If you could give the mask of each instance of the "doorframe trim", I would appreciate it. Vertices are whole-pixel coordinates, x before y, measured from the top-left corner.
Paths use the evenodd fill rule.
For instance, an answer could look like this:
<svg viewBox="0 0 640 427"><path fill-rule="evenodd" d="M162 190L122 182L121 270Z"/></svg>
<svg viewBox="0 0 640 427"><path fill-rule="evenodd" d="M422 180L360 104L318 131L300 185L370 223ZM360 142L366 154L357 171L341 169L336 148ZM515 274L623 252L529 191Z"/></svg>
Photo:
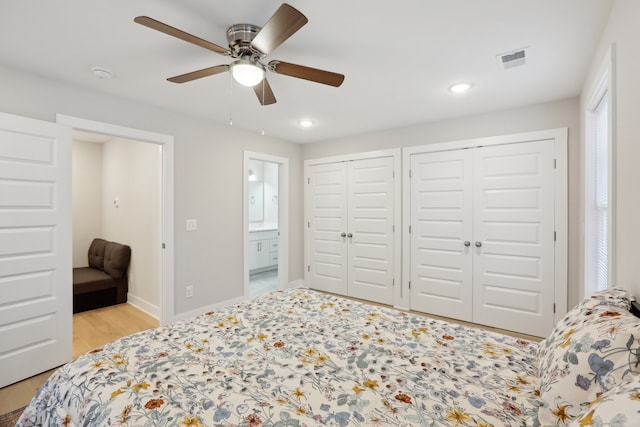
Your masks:
<svg viewBox="0 0 640 427"><path fill-rule="evenodd" d="M554 176L554 194L555 212L554 212L556 239L554 250L555 279L554 290L554 298L556 309L554 316L554 324L560 321L567 313L568 293L568 128L553 129L522 133L438 143L403 148L403 222L406 226L402 233L403 243L403 279L402 287L405 297L402 301L409 305L409 284L411 261L411 243L409 229L411 223L410 194L411 187L410 168L412 155L429 152L446 151L485 146L510 144L546 140L554 140L556 165Z"/></svg>
<svg viewBox="0 0 640 427"><path fill-rule="evenodd" d="M173 136L102 122L61 114L56 114L56 123L69 126L73 129L99 133L161 145L162 151L162 207L161 242L165 245L161 252L161 262L162 266L159 321L160 325L167 325L175 320L174 305L174 214L173 210L174 198L174 140Z"/></svg>
<svg viewBox="0 0 640 427"><path fill-rule="evenodd" d="M249 231L248 222L248 182L249 160L256 160L279 164L278 177L279 186L278 203L278 230L279 234L278 245L278 284L280 289L289 286L289 159L284 157L277 156L245 150L243 156L242 180L243 184L243 274L244 280L243 294L244 298L249 298L249 271L248 248Z"/></svg>

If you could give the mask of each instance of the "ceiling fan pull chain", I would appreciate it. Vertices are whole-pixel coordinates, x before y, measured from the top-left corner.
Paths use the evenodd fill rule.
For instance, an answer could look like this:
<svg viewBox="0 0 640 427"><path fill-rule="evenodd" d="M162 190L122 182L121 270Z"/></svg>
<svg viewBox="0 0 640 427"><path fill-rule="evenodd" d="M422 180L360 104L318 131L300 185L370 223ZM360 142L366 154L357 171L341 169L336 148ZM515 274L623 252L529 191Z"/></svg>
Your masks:
<svg viewBox="0 0 640 427"><path fill-rule="evenodd" d="M262 84L262 99L261 103L264 107L265 93L265 85L266 87L265 81L267 80L263 79ZM261 136L262 136L266 135L265 134L264 126L262 127Z"/></svg>
<svg viewBox="0 0 640 427"><path fill-rule="evenodd" d="M231 74L229 73L230 78L229 93L229 126L231 127L233 126L232 115L232 111L233 91L233 78Z"/></svg>

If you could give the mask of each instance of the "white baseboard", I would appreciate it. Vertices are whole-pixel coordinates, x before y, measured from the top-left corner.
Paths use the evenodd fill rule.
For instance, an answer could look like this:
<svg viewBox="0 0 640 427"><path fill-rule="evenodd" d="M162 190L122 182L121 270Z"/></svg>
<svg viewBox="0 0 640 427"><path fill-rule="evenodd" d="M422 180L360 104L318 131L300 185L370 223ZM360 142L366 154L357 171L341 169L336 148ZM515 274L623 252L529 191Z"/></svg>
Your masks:
<svg viewBox="0 0 640 427"><path fill-rule="evenodd" d="M173 319L175 321L182 320L201 315L209 311L213 311L220 308L237 304L244 301L249 298L243 297L239 297L217 303L216 303L183 313L176 314Z"/></svg>
<svg viewBox="0 0 640 427"><path fill-rule="evenodd" d="M159 307L155 305L150 303L143 299L129 293L127 296L127 302L131 305L138 309L155 318L159 320L160 312Z"/></svg>
<svg viewBox="0 0 640 427"><path fill-rule="evenodd" d="M173 319L175 321L182 320L201 315L209 311L213 311L220 308L237 304L242 302L248 299L247 297L238 297L231 299L227 300L182 313L176 314ZM306 282L302 279L297 280L291 281L287 284L286 289L293 288L306 288Z"/></svg>
<svg viewBox="0 0 640 427"><path fill-rule="evenodd" d="M287 288L306 288L306 284L305 280L301 279L298 280L290 281L286 287Z"/></svg>

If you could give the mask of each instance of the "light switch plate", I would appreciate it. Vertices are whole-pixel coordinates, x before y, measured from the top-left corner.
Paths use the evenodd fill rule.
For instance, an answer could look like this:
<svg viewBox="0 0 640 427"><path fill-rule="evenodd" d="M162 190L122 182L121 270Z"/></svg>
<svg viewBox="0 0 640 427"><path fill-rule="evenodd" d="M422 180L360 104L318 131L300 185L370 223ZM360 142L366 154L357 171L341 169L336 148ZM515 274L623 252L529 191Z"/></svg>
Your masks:
<svg viewBox="0 0 640 427"><path fill-rule="evenodd" d="M197 220L195 219L187 219L186 222L186 231L196 231L197 229Z"/></svg>

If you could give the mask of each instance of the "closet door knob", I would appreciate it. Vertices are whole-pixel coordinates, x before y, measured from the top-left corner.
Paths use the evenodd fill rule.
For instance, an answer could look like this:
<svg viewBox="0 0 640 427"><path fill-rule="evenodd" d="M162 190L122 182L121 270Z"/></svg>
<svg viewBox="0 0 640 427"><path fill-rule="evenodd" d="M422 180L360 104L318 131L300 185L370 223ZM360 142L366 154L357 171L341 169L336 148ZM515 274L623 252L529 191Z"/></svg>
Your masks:
<svg viewBox="0 0 640 427"><path fill-rule="evenodd" d="M347 237L352 238L353 236L353 234L352 233L348 233Z"/></svg>
<svg viewBox="0 0 640 427"><path fill-rule="evenodd" d="M471 244L471 242L469 241L465 241L464 244L465 247L469 247Z"/></svg>
<svg viewBox="0 0 640 427"><path fill-rule="evenodd" d="M346 237L346 233L344 232L342 232L340 236L343 238Z"/></svg>
<svg viewBox="0 0 640 427"><path fill-rule="evenodd" d="M480 246L481 248L482 244L480 241L476 241L475 244L475 246L479 248Z"/></svg>

